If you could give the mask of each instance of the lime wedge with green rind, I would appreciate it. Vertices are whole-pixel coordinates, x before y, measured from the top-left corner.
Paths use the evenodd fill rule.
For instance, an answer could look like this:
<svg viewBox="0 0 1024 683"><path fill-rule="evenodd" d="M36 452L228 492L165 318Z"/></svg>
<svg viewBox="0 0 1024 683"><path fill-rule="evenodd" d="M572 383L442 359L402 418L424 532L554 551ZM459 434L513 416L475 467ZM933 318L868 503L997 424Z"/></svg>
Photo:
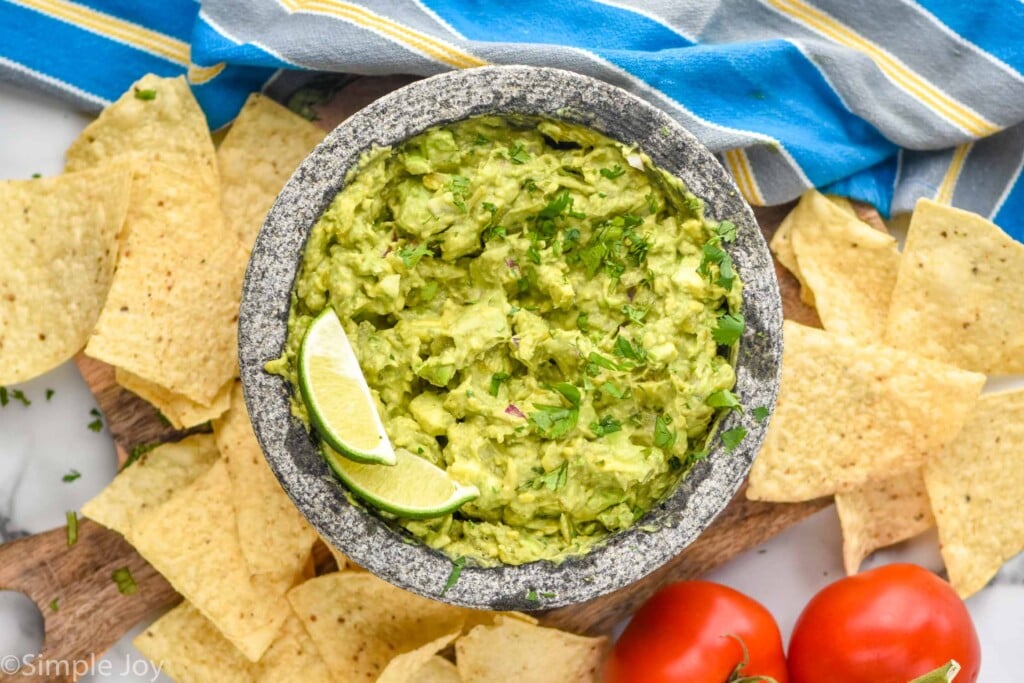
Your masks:
<svg viewBox="0 0 1024 683"><path fill-rule="evenodd" d="M379 509L407 519L423 519L447 515L480 495L476 486L463 486L454 481L447 472L427 460L402 449L396 450L397 462L391 467L359 463L342 457L325 443L323 453L330 467L355 495Z"/></svg>
<svg viewBox="0 0 1024 683"><path fill-rule="evenodd" d="M395 465L396 457L353 349L333 308L328 306L310 325L303 338L298 355L298 380L300 393L308 410L310 421L325 443L348 459L362 463L381 465Z"/></svg>

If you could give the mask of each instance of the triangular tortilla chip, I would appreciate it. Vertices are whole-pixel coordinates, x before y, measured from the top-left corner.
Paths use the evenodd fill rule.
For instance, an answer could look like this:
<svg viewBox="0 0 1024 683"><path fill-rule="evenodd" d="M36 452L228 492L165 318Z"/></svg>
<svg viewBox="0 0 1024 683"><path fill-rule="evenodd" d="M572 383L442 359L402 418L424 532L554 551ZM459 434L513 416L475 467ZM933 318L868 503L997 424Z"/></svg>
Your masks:
<svg viewBox="0 0 1024 683"><path fill-rule="evenodd" d="M984 587L1005 561L1024 550L1024 514L1021 510L1021 495L1024 490L1024 390L983 395L962 431L946 452L929 460L925 467L924 478L937 522L942 553L951 582L961 596L966 598Z"/></svg>
<svg viewBox="0 0 1024 683"><path fill-rule="evenodd" d="M421 679L420 672L434 658L437 653L452 643L461 633L461 629L457 629L452 632L411 651L398 655L389 662L376 680L377 683L412 683Z"/></svg>
<svg viewBox="0 0 1024 683"><path fill-rule="evenodd" d="M144 171L135 169L123 244L107 300L85 353L202 405L210 405L223 386L236 375L237 319L241 284L246 258L236 239L224 228L217 192L191 176L160 164L150 164Z"/></svg>
<svg viewBox="0 0 1024 683"><path fill-rule="evenodd" d="M806 194L792 214L792 246L806 286L812 291L816 309L825 329L870 343L883 343L890 304L900 262L900 256L896 240L839 208L819 193L813 192Z"/></svg>
<svg viewBox="0 0 1024 683"><path fill-rule="evenodd" d="M217 393L210 405L203 405L173 393L120 368L115 368L115 380L121 386L142 398L159 410L175 429L185 429L208 422L223 415L229 408L234 380L230 380Z"/></svg>
<svg viewBox="0 0 1024 683"><path fill-rule="evenodd" d="M231 409L214 424L214 435L231 480L231 498L234 508L241 548L251 573L275 576L294 576L301 571L308 560L317 535L291 501L270 469L256 440L247 412L240 383L235 382L230 395Z"/></svg>
<svg viewBox="0 0 1024 683"><path fill-rule="evenodd" d="M835 503L842 530L844 566L848 574L855 574L866 557L876 550L914 537L934 526L935 521L923 480L923 472L919 469L895 477L873 481L847 493L836 494Z"/></svg>
<svg viewBox="0 0 1024 683"><path fill-rule="evenodd" d="M204 183L216 188L218 177L215 153L207 122L184 77L163 78L150 73L139 80L115 102L105 108L98 118L85 129L67 151L66 171L83 170L122 156L130 156L140 165L160 163L176 166L180 170L201 175Z"/></svg>
<svg viewBox="0 0 1024 683"><path fill-rule="evenodd" d="M112 282L118 250L118 242L128 206L131 172L126 160L89 170L45 179L0 182L0 259L3 263L0 280L0 385L24 381L45 373L70 358L84 346L100 314Z"/></svg>
<svg viewBox="0 0 1024 683"><path fill-rule="evenodd" d="M133 644L164 673L180 683L252 683L256 680L254 674L256 667L250 662L188 601L184 601L158 620L133 640Z"/></svg>
<svg viewBox="0 0 1024 683"><path fill-rule="evenodd" d="M305 582L289 591L288 599L324 658L333 675L340 680L375 680L395 656L414 650L461 628L469 611L417 596L397 588L366 572L346 572L327 574Z"/></svg>
<svg viewBox="0 0 1024 683"><path fill-rule="evenodd" d="M256 679L257 683L331 683L333 679L317 647L307 633L298 617L290 612L277 637L258 664Z"/></svg>
<svg viewBox="0 0 1024 683"><path fill-rule="evenodd" d="M533 683L554 683L599 681L600 669L607 643L607 638L589 638L529 624L516 619L499 617L493 626L478 626L456 642L456 665L464 683L492 683L496 681L529 681Z"/></svg>
<svg viewBox="0 0 1024 683"><path fill-rule="evenodd" d="M853 490L870 481L888 478L920 468L929 456L939 452L954 439L972 409L986 377L884 346L867 345L855 339L785 321L781 387L777 405L764 444L751 469L747 494L750 499L783 502L796 502Z"/></svg>
<svg viewBox="0 0 1024 683"><path fill-rule="evenodd" d="M207 434L198 434L176 442L163 444L142 455L133 463L120 472L106 488L82 507L83 515L108 528L129 537L135 519L157 508L172 497L177 491L187 486L205 473L217 462L219 456L213 437Z"/></svg>
<svg viewBox="0 0 1024 683"><path fill-rule="evenodd" d="M1015 241L992 223L973 213L921 199L917 203L911 222L888 321L887 342L894 346L965 368L990 374L1024 373L1024 288L1019 285L1024 268L1024 244Z"/></svg>
<svg viewBox="0 0 1024 683"><path fill-rule="evenodd" d="M268 212L281 189L298 165L325 136L325 131L273 101L259 94L253 94L249 98L217 150L217 156L222 182L222 206L227 224L247 250L251 248Z"/></svg>
<svg viewBox="0 0 1024 683"><path fill-rule="evenodd" d="M128 536L129 542L230 641L251 661L258 661L273 641L288 612L284 596L285 586L272 584L250 576L239 542L231 499L231 484L224 463L219 461L204 474L157 508L136 519Z"/></svg>

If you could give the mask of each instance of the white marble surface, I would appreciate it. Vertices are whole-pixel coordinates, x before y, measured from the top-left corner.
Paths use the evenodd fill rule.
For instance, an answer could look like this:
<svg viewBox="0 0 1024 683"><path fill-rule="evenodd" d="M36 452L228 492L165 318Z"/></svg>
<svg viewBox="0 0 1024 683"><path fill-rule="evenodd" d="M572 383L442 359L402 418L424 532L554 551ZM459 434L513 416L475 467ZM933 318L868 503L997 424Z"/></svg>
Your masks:
<svg viewBox="0 0 1024 683"><path fill-rule="evenodd" d="M0 411L0 540L63 526L65 511L77 509L113 477L116 467L113 444L106 430L96 434L87 428L95 403L74 366L70 362L43 377L19 386L33 402L28 408L14 401ZM842 576L839 529L834 510L830 507L760 547L736 558L707 578L731 585L763 602L776 616L786 639L803 605L821 587ZM0 179L30 177L33 173L56 174L62 169L64 150L88 119L70 110L57 101L0 83ZM993 585L967 601L982 640L984 661L981 682L1000 683L1017 679L1011 667L1024 643L1024 557L1019 557L1000 573ZM41 644L42 621L39 613L16 594L0 592L0 667L5 655L31 653ZM136 629L102 658L84 681L168 681L144 663L129 642ZM942 568L934 533L872 557L867 566L908 559L938 571ZM82 476L72 483L62 483L62 476L74 469ZM990 383L991 388L1006 388L1020 382L1003 380ZM50 402L44 398L48 387L55 392Z"/></svg>

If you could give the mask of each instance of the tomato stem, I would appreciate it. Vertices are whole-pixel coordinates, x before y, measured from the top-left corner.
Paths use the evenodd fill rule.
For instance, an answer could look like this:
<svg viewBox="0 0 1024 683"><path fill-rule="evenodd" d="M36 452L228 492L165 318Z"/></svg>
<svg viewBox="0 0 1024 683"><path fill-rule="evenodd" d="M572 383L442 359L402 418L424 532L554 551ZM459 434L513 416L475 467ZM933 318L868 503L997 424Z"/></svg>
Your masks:
<svg viewBox="0 0 1024 683"><path fill-rule="evenodd" d="M743 654L743 658L733 671L729 679L724 683L778 683L774 678L766 676L747 676L742 674L743 669L749 665L749 651L742 638L734 634L726 634L724 637L732 638L738 642L741 647ZM929 681L924 681L921 683L932 683Z"/></svg>
<svg viewBox="0 0 1024 683"><path fill-rule="evenodd" d="M950 662L935 670L913 680L909 683L952 683L962 668L956 660L951 660Z"/></svg>

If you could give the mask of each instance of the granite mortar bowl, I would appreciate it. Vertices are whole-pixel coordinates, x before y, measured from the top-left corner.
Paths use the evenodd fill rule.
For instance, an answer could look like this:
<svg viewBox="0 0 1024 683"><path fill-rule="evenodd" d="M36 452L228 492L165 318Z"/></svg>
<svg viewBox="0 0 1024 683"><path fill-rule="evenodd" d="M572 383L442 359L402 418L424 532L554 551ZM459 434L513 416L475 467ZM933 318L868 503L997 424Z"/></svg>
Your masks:
<svg viewBox="0 0 1024 683"><path fill-rule="evenodd" d="M751 211L716 158L673 118L625 91L592 78L556 69L509 65L450 72L410 84L374 102L339 125L301 164L277 198L257 239L246 274L240 312L239 345L241 379L254 430L271 467L295 505L324 538L369 571L399 587L427 597L467 607L500 610L538 610L580 603L623 587L654 571L692 542L726 506L742 484L765 434L767 424L733 410L719 431L743 425L749 433L737 448L727 452L716 436L709 457L699 462L668 498L629 529L612 536L586 554L557 564L546 561L486 568L466 566L455 584L442 593L454 565L448 557L422 544L365 508L350 502L341 483L333 477L303 424L290 414L288 383L264 371L264 363L281 355L285 342L292 288L311 229L345 183L345 177L370 147L394 145L433 126L483 114L525 114L557 118L589 126L623 143L638 145L656 164L681 178L692 192L704 200L708 216L738 225L738 239L727 247L745 284L743 311L747 325L738 352L736 393L745 407L775 406L781 354L781 303L770 255Z"/></svg>

